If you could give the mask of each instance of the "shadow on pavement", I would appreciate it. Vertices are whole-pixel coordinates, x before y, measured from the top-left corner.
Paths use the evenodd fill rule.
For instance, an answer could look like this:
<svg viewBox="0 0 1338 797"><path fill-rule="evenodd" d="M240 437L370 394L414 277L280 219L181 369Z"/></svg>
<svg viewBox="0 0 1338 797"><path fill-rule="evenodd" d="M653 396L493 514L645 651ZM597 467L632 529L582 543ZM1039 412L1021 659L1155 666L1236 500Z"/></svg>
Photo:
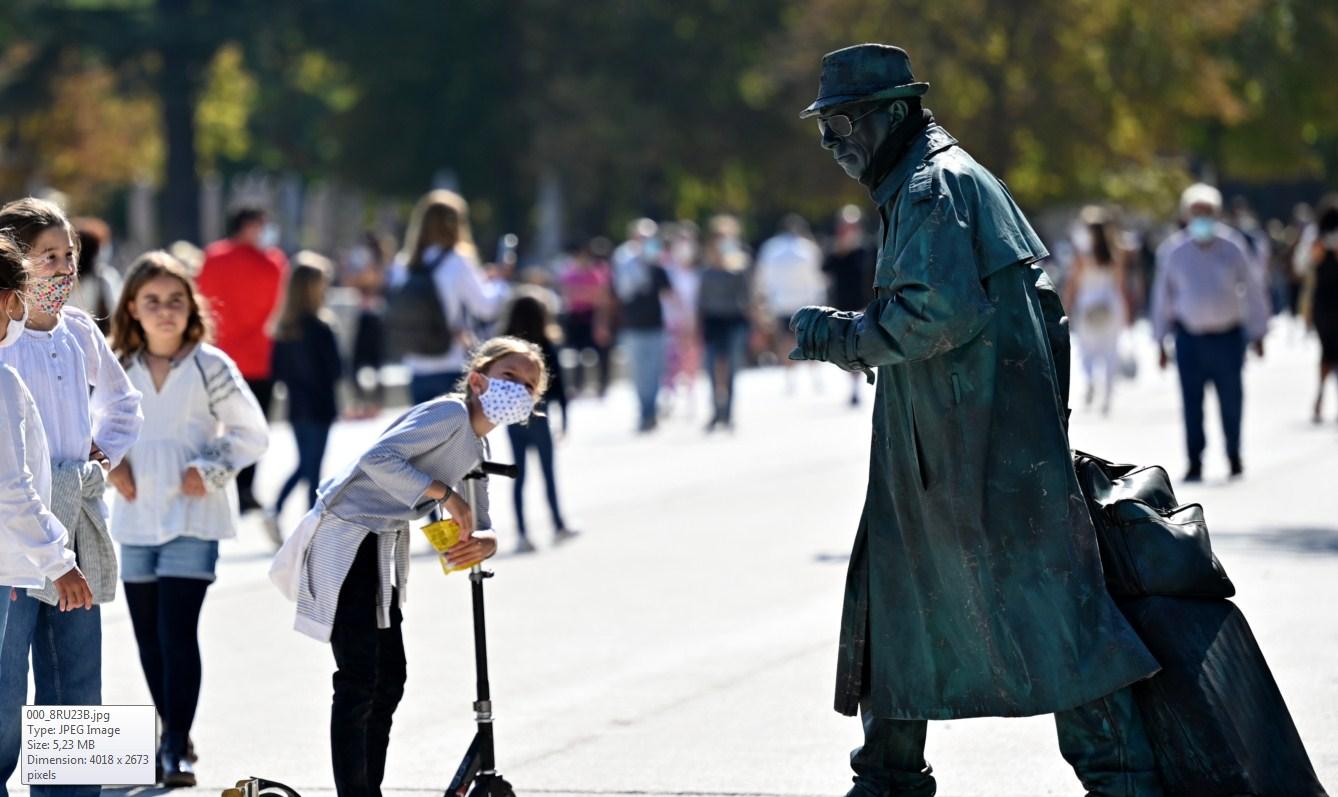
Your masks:
<svg viewBox="0 0 1338 797"><path fill-rule="evenodd" d="M1292 553L1338 555L1338 528L1306 527L1283 527L1250 532L1223 534L1213 539L1215 543L1228 547L1239 545L1255 547L1264 547Z"/></svg>

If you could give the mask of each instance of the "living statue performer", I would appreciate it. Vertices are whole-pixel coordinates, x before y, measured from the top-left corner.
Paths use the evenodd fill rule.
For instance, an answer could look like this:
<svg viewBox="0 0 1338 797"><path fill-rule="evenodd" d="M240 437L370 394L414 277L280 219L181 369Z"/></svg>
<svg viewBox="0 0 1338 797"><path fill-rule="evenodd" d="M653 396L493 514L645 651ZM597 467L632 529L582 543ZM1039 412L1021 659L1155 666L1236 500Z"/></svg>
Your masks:
<svg viewBox="0 0 1338 797"><path fill-rule="evenodd" d="M905 50L865 43L830 53L822 61L818 98L800 116L817 116L822 143L846 173L867 187L883 218L873 301L862 313L807 306L794 315L795 359L822 361L877 377L869 484L848 571L839 652L835 707L842 714L862 716L865 743L852 753L853 795L933 795L936 785L923 755L928 720L1054 713L1062 753L1091 795L1130 797L1162 794L1152 751L1128 686L1160 668L1106 592L1095 533L1075 475L1066 428L1069 354L1067 325L1058 296L1037 262L1049 255L1001 181L971 158L920 102L929 84L915 81Z"/></svg>

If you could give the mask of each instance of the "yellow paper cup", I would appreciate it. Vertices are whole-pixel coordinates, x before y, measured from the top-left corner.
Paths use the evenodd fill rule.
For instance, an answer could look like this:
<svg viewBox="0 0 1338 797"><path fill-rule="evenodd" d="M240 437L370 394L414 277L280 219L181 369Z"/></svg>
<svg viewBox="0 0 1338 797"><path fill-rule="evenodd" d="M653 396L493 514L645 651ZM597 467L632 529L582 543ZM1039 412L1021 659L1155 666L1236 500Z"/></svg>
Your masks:
<svg viewBox="0 0 1338 797"><path fill-rule="evenodd" d="M443 572L447 574L461 570L467 570L470 566L453 566L449 564L444 554L460 540L460 527L454 520L449 518L424 525L422 531L439 555L439 559Z"/></svg>

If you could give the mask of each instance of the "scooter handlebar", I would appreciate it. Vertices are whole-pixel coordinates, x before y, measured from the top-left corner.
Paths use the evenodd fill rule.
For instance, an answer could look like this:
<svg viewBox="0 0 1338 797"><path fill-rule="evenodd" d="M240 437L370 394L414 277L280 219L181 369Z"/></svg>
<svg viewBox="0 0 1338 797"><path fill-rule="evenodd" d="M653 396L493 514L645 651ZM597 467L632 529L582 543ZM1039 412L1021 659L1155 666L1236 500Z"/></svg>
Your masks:
<svg viewBox="0 0 1338 797"><path fill-rule="evenodd" d="M501 477L514 479L518 477L519 473L519 469L517 465L483 461L477 469L466 476L465 479L478 479L483 478L488 475L495 475Z"/></svg>

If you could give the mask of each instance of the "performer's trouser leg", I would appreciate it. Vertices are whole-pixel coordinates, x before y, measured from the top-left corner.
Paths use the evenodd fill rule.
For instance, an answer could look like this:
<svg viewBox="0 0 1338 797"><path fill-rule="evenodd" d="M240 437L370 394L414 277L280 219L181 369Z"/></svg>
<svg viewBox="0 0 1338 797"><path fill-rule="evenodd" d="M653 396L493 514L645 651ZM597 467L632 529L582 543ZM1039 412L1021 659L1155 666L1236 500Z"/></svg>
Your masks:
<svg viewBox="0 0 1338 797"><path fill-rule="evenodd" d="M1098 700L1055 715L1061 753L1074 769L1090 797L1161 797L1163 792L1156 772L1156 764L1151 746L1130 689L1125 688Z"/></svg>
<svg viewBox="0 0 1338 797"><path fill-rule="evenodd" d="M846 797L932 797L937 791L931 768L923 759L928 723L923 720L897 720L873 717L868 710L868 702L862 702L860 707L864 730L864 744L851 753L851 766L855 773L854 785Z"/></svg>

